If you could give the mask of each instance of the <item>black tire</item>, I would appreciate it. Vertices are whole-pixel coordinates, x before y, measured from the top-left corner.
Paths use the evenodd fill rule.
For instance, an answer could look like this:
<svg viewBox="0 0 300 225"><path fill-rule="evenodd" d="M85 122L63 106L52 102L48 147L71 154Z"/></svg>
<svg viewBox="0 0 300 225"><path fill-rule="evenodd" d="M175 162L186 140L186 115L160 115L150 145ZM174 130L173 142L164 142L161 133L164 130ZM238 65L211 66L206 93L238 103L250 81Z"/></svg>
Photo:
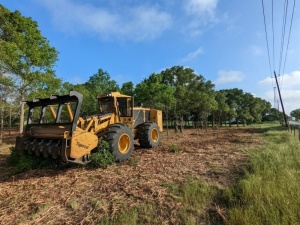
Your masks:
<svg viewBox="0 0 300 225"><path fill-rule="evenodd" d="M156 123L152 122L147 122L140 124L138 127L138 136L139 140L138 140L141 147L149 148L153 148L158 146L160 144L161 138L161 133L159 127Z"/></svg>
<svg viewBox="0 0 300 225"><path fill-rule="evenodd" d="M133 135L131 130L127 125L119 123L118 123L111 125L107 128L105 132L104 131L103 139L108 142L110 151L114 156L116 161L121 162L127 160L130 156L134 148L134 142Z"/></svg>

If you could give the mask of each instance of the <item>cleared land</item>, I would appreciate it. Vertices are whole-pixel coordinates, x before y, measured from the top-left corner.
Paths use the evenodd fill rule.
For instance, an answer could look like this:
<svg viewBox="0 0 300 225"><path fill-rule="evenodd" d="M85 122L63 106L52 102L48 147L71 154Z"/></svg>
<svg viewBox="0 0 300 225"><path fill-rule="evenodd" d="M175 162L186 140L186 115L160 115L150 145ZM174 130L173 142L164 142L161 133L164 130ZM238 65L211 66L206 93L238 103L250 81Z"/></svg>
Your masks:
<svg viewBox="0 0 300 225"><path fill-rule="evenodd" d="M219 189L224 189L236 182L247 160L247 156L241 149L245 147L253 147L261 145L261 139L254 128L235 127L225 128L215 130L210 128L206 131L199 131L195 129L186 129L183 134L175 134L171 131L169 136L163 133L162 145L154 149L142 149L137 146L130 160L124 163L111 165L106 168L91 169L84 167L71 166L62 170L46 169L36 169L16 175L11 175L11 169L5 165L5 161L10 152L9 148L14 142L15 135L4 135L4 142L9 144L0 146L0 224L97 224L103 222L103 218L113 218L133 208L137 209L149 207L149 213L155 213L155 215L138 215L144 218L142 222L151 224L151 218L154 223L169 224L178 224L178 212L183 206L177 201L175 196L169 191L173 184L181 184L192 178L208 184ZM200 211L197 224L205 224L207 220L207 211L213 211L222 216L222 212L217 203L213 202Z"/></svg>

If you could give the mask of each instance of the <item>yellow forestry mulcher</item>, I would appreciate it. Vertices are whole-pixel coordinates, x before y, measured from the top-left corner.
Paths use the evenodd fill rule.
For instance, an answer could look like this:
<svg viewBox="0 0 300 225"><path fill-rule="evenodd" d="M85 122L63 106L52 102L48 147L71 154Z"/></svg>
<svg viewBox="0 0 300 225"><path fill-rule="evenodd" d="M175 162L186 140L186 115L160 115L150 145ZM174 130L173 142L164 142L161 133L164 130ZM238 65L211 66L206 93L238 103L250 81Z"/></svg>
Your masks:
<svg viewBox="0 0 300 225"><path fill-rule="evenodd" d="M53 95L49 98L39 99L35 99L32 101L26 101L28 108L28 114L27 123L24 132L16 138L16 150L45 157L50 157L64 161L85 164L90 162L90 154L97 149L99 140L100 139L107 141L109 145L109 149L114 156L116 161L123 161L129 158L134 148L134 140L138 140L141 147L149 148L156 147L160 144L162 127L162 112L159 110L140 107L134 107L134 101L133 97L114 92L97 96L99 110L99 114L90 116L85 119L79 116L83 98L82 94L72 90L68 95Z"/></svg>

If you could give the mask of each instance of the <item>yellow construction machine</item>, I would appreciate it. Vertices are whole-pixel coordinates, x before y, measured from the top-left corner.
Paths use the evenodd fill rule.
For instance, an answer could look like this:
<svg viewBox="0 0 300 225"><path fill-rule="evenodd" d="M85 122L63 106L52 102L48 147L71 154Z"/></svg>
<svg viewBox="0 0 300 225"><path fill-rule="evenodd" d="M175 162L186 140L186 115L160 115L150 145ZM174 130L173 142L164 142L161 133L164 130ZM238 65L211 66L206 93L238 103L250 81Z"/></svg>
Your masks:
<svg viewBox="0 0 300 225"><path fill-rule="evenodd" d="M24 102L28 105L28 114L26 126L24 132L16 138L16 150L21 151L38 156L50 157L64 161L85 164L90 162L90 154L98 148L98 144L100 139L108 142L110 151L114 156L116 161L123 161L129 158L134 148L134 140L138 140L141 147L149 148L156 147L160 144L161 138L161 133L163 129L162 122L162 112L159 110L140 107L134 107L134 98L127 95L123 95L118 92L113 92L97 96L99 110L99 114L90 116L86 118L80 117L80 110L82 103L83 97L81 93L72 90L68 95L53 95L49 98L39 99Z"/></svg>

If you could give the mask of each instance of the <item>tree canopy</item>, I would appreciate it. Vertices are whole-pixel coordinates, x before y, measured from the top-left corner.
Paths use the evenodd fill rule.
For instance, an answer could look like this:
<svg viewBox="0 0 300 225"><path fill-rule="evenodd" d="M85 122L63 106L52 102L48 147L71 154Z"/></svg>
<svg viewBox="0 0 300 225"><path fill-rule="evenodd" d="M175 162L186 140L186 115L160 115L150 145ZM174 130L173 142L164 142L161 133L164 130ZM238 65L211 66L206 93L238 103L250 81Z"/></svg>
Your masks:
<svg viewBox="0 0 300 225"><path fill-rule="evenodd" d="M295 118L295 119L300 120L300 109L296 109L292 111L291 111L290 115Z"/></svg>
<svg viewBox="0 0 300 225"><path fill-rule="evenodd" d="M24 101L26 97L44 97L49 96L49 94L60 87L61 80L55 77L54 70L53 68L58 58L57 57L58 53L55 48L50 46L49 41L43 36L38 28L38 24L30 18L22 16L19 11L11 12L2 5L0 5L0 74L11 80L19 95L17 99ZM21 114L20 131L22 131L24 108L23 104L21 104ZM0 82L4 80L1 79Z"/></svg>

